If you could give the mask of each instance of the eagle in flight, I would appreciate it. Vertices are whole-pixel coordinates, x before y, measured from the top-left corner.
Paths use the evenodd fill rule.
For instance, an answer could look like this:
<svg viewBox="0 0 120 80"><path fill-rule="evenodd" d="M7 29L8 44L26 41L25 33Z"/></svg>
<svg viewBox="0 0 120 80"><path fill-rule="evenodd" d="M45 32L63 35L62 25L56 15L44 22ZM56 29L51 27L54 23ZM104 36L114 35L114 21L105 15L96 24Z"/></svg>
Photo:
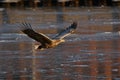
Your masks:
<svg viewBox="0 0 120 80"><path fill-rule="evenodd" d="M27 35L29 37L35 40L41 44L37 47L37 49L41 49L42 50L48 48L52 48L63 42L65 42L64 37L68 36L69 35L74 32L77 27L77 23L75 22L73 22L70 26L66 28L62 31L52 38L50 38L47 36L41 33L38 33L33 30L31 24L25 22L20 24L21 30L21 31Z"/></svg>

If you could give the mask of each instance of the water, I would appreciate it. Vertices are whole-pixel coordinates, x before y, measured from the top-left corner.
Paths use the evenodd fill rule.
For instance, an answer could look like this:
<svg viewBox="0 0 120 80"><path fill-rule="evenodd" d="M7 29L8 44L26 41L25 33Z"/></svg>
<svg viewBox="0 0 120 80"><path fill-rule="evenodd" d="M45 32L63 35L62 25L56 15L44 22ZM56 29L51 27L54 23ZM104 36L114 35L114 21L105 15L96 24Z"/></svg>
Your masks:
<svg viewBox="0 0 120 80"><path fill-rule="evenodd" d="M119 25L119 23L116 24L114 20L116 20L116 22L119 22L119 19L114 19L110 16L103 19L95 17L88 15L88 10L89 9L84 8L85 12L84 12L87 17L85 18L91 18L88 20L81 20L81 18L79 18L78 23L78 28L76 32L70 36L65 38L66 42L59 45L57 47L44 50L35 50L33 45L38 44L38 43L25 35L21 33L17 27L15 22L8 23L4 25L1 23L0 45L0 80L120 80L120 42L119 44L120 38L120 33L117 31L112 30L114 25L115 27ZM71 22L71 21L72 20L68 21L64 19L69 18L74 19L75 15L79 17L82 13L75 13L74 16L70 17L71 14L67 16L63 16L67 18L60 19L65 21L56 21L54 22L54 17L52 18L53 20L51 20L46 17L45 17L44 21L39 23L35 22L34 19L38 19L33 12L35 11L23 10L19 12L15 10L16 13L27 15L32 15L32 17L28 19L27 18L28 22L34 21L31 25L35 25L34 29L37 31L40 31L51 37L55 35L55 34L60 31L58 30L65 27L64 26L68 26ZM62 15L63 15L64 12L60 13L59 13L58 17ZM74 9L68 9L68 11L76 10L76 8ZM48 15L54 14L52 12L47 14ZM102 14L107 14L104 10ZM94 14L96 15L99 13L99 8L98 12ZM56 12L54 16L58 14ZM62 24L63 26L64 27L60 27ZM45 13L44 16L46 16L47 15ZM70 13L66 13L64 14L69 14ZM110 18L108 21L107 18ZM92 14L92 12L89 13L90 14ZM8 26L12 26L8 28ZM111 12L111 9L107 9L110 10ZM44 23L47 22L47 24ZM12 11L7 11L10 12ZM41 15L40 18L42 17Z"/></svg>
<svg viewBox="0 0 120 80"><path fill-rule="evenodd" d="M91 79L104 80L114 78L119 78L119 65L120 67L119 58L119 54L120 50L119 41L120 39L118 35L114 35L112 37L114 38L107 36L111 39L105 40L104 41L104 37L102 41L101 39L101 35L95 36L97 35L89 35L94 37L91 38L86 35L83 37L88 37L83 40L81 40L82 36L78 36L71 35L73 36L66 41L68 42L63 43L56 47L42 51L36 50L34 48L34 44L36 44L36 42L28 38L24 35L17 35L15 34L14 38L10 39L10 35L8 34L4 34L4 38L5 39L0 41L0 65L1 63L0 69L1 79L3 80L7 79L8 80L13 79L18 80L20 77L20 80L34 80L33 78L35 78L35 80L62 80L67 78L69 80L69 79L74 80L78 80L82 78L82 80L93 80ZM95 37L98 40L94 40ZM114 37L118 36L115 39ZM3 38L1 35L2 39L4 39ZM98 38L99 36L100 40ZM13 33L12 36L13 38ZM105 35L107 34L102 34ZM5 38L7 37L8 39Z"/></svg>

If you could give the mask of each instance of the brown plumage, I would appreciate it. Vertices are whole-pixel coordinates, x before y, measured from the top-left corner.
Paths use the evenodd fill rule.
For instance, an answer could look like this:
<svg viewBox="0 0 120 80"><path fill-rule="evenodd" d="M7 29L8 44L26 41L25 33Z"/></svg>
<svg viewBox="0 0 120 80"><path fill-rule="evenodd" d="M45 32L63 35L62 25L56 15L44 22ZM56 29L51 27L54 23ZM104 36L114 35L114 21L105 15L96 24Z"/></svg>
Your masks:
<svg viewBox="0 0 120 80"><path fill-rule="evenodd" d="M41 45L38 45L40 46L36 49L52 48L65 41L63 38L69 35L74 32L77 26L77 23L75 22L73 22L69 27L65 29L54 37L52 38L50 38L45 35L41 33L38 33L34 31L29 23L23 23L20 25L21 29L21 31L31 38L35 40L36 40L36 41L41 43Z"/></svg>

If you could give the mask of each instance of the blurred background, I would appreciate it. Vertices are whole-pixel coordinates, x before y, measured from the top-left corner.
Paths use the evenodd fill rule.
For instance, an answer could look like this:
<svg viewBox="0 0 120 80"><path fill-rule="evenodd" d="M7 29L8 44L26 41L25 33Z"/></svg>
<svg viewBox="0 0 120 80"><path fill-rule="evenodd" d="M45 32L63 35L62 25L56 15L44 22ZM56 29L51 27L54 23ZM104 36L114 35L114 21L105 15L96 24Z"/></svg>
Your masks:
<svg viewBox="0 0 120 80"><path fill-rule="evenodd" d="M0 80L120 80L120 0L0 0ZM30 23L35 31L41 32L50 37L53 37L62 30L67 27L70 26L73 21L75 21L79 24L76 30L72 35L65 38L66 42L61 44L54 48L43 50L44 51L39 50L35 50L34 46L38 43L22 33L19 27L22 22L26 22Z"/></svg>
<svg viewBox="0 0 120 80"><path fill-rule="evenodd" d="M120 4L120 0L0 0L0 5L1 3L0 7L35 7L33 8L38 7L54 7L59 6L66 7L64 6L69 7L75 7L84 6L85 7L90 6L88 7L97 6L119 6Z"/></svg>

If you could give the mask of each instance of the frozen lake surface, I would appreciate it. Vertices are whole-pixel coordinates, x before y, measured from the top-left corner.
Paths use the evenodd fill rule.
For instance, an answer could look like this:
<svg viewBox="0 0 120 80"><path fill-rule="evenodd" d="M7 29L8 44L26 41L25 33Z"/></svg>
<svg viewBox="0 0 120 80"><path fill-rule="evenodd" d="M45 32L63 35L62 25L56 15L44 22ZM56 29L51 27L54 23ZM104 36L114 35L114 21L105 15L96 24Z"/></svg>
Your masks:
<svg viewBox="0 0 120 80"><path fill-rule="evenodd" d="M84 15L84 19L82 21L81 18L77 18L78 23L78 27L75 33L65 38L66 42L61 44L54 48L43 50L42 51L34 49L34 45L39 43L31 39L24 34L21 33L16 25L18 25L18 24L17 20L20 18L16 18L16 19L12 17L12 21L10 21L10 23L3 24L1 21L0 36L0 80L120 80L120 34L119 29L120 22L119 24L119 19L106 15L107 12L108 12L113 15L113 10L109 9L104 9L100 13L99 8L95 9L96 10L90 9L85 8L83 12L78 11L78 9L73 9L74 8L71 9L63 10L63 12L53 12L49 10L48 11L50 12L43 12L45 19L43 19L41 15L39 18L44 20L44 21L40 23L36 22L38 15L36 18L35 14L38 14L37 12L41 12L42 9L34 11L28 10L21 10L20 12L17 10L13 10L14 12L19 14L20 15L24 14L25 15L21 16L30 22L35 30L38 31L42 32L49 36L53 36L61 29L68 26L73 21L78 17L81 15ZM48 15L52 15L51 14L53 15L51 19L52 20L48 19ZM101 15L101 16L105 15L104 19L96 15ZM54 21L56 13L57 14L58 18ZM69 13L69 11L73 11L75 10L75 12L71 13ZM8 10L8 12L12 12L12 10ZM115 12L119 13L119 10ZM97 16L93 17L93 14ZM65 17L62 20L61 17ZM117 27L117 31L116 32L116 28L113 27ZM93 11L97 10L95 11L97 12L91 12ZM8 17L11 19L11 16ZM106 10L110 10L108 11L106 12ZM68 20L65 19L68 18ZM34 14L35 11L36 13ZM30 17L25 17L28 16ZM60 22L58 21L61 20Z"/></svg>

